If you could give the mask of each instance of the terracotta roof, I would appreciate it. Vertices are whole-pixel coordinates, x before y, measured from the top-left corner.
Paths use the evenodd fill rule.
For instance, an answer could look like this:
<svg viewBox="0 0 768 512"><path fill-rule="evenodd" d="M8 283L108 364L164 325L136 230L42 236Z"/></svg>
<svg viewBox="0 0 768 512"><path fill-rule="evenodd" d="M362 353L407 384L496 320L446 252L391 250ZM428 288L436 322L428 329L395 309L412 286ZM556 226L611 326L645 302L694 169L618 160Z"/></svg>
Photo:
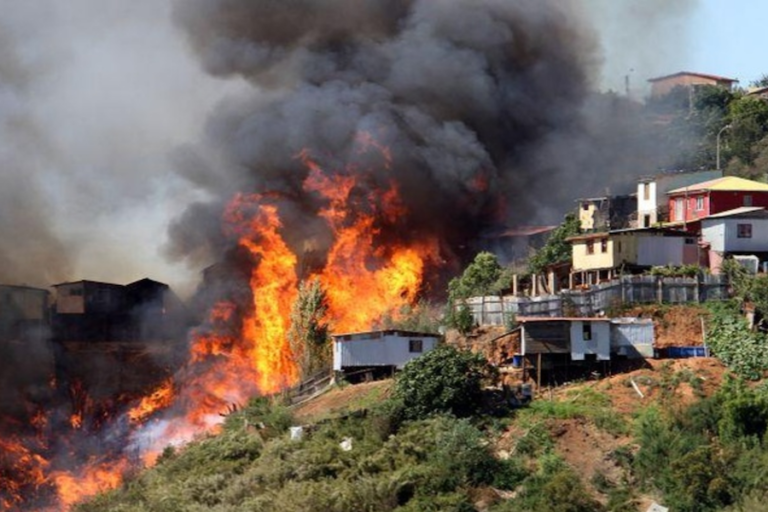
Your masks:
<svg viewBox="0 0 768 512"><path fill-rule="evenodd" d="M712 180L675 189L667 193L671 195L688 192L707 191L715 190L726 191L768 192L768 184L742 178L733 176L728 176Z"/></svg>
<svg viewBox="0 0 768 512"><path fill-rule="evenodd" d="M715 75L699 73L682 71L668 75L648 79L647 82L655 82L686 75L699 77L718 81L737 82L740 80Z"/></svg>

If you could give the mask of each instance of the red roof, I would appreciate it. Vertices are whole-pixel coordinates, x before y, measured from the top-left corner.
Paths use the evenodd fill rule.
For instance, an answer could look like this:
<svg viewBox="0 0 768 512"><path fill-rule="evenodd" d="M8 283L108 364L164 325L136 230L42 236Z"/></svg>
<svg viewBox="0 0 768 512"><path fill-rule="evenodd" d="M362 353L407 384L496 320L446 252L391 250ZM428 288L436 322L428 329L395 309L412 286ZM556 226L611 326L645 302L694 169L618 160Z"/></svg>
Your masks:
<svg viewBox="0 0 768 512"><path fill-rule="evenodd" d="M740 80L715 75L699 73L689 72L684 71L676 73L659 77L648 79L648 82L655 82L686 75L699 77L717 81L733 82L737 82Z"/></svg>

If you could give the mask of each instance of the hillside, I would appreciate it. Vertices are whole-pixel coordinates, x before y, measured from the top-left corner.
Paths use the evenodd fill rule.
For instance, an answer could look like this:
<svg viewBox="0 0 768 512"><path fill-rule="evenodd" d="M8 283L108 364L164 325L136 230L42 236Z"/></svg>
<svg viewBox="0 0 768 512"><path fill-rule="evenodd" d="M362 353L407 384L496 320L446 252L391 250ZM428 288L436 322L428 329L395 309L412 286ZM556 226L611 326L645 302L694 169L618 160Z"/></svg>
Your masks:
<svg viewBox="0 0 768 512"><path fill-rule="evenodd" d="M181 449L167 448L155 467L128 477L123 487L76 507L79 512L184 510L245 511L373 511L602 512L643 512L655 501L677 511L760 510L768 491L768 453L763 440L768 424L768 386L740 380L716 358L695 358L675 360L647 360L641 368L596 379L581 380L542 390L528 406L514 409L505 404L501 390L489 388L475 413L463 419L446 415L411 417L402 408L402 392L394 380L332 386L326 392L295 406L283 405L278 398L253 400L248 407L228 415L221 435L204 437ZM672 339L683 339L682 331L693 331L705 310L649 309L636 313L652 316ZM493 338L489 330L462 341L466 345ZM302 425L301 439L293 439L288 427ZM432 382L445 378L435 373Z"/></svg>

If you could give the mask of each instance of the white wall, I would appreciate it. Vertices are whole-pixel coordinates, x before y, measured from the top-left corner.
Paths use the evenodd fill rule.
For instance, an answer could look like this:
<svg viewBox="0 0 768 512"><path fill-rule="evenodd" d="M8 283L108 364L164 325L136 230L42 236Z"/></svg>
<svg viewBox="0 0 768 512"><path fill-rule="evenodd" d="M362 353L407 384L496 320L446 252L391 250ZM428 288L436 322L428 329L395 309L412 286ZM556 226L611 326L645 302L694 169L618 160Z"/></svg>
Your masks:
<svg viewBox="0 0 768 512"><path fill-rule="evenodd" d="M709 242L712 250L723 252L763 252L768 251L768 219L728 218L721 218L702 221L702 240ZM752 224L752 238L738 238L738 224Z"/></svg>
<svg viewBox="0 0 768 512"><path fill-rule="evenodd" d="M334 340L333 347L333 369L337 372L349 367L388 366L396 366L399 370L409 361L435 348L438 342L439 337L415 336L410 337L391 334L377 338L368 338L348 340ZM411 339L422 340L422 352L409 352L409 343Z"/></svg>
<svg viewBox="0 0 768 512"><path fill-rule="evenodd" d="M658 266L673 265L678 266L683 264L683 249L685 241L685 237L644 236L638 236L638 243L637 264L645 266Z"/></svg>
<svg viewBox="0 0 768 512"><path fill-rule="evenodd" d="M638 227L649 227L642 224L645 215L650 215L650 225L657 223L657 216L658 206L656 194L657 190L657 183L654 181L647 183L638 183L637 191L638 207ZM648 197L648 199L644 199L645 197L644 188L647 184L650 187Z"/></svg>
<svg viewBox="0 0 768 512"><path fill-rule="evenodd" d="M702 220L701 237L702 241L710 244L710 249L719 252L724 252L725 248L725 224L722 219L715 220Z"/></svg>
<svg viewBox="0 0 768 512"><path fill-rule="evenodd" d="M597 354L597 360L610 360L610 324L606 321L598 321L586 322L591 325L591 339L587 340L584 339L583 321L572 321L570 327L571 355L571 360L585 360L585 354Z"/></svg>

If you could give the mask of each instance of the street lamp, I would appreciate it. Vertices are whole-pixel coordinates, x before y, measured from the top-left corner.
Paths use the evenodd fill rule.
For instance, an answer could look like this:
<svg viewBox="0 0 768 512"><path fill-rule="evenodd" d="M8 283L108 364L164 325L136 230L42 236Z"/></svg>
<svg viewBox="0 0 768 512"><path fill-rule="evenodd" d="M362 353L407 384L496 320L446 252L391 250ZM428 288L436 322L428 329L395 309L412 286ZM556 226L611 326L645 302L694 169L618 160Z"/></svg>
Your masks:
<svg viewBox="0 0 768 512"><path fill-rule="evenodd" d="M727 124L721 128L717 134L716 151L716 166L717 164L716 170L721 171L720 156L720 147L721 134L727 129L731 129L731 124Z"/></svg>

